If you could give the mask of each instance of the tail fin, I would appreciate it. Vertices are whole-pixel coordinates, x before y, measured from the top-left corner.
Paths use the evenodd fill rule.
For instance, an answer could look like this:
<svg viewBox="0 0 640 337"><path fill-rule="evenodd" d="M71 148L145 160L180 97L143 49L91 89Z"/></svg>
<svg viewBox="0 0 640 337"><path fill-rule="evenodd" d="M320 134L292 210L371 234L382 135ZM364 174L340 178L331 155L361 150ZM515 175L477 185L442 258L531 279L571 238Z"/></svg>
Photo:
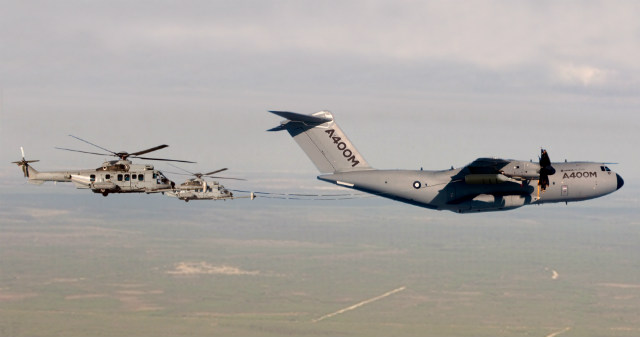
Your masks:
<svg viewBox="0 0 640 337"><path fill-rule="evenodd" d="M287 130L294 139L313 162L321 173L330 173L372 169L356 149L340 128L335 122L332 114L328 111L323 111L317 112L311 115L306 115L292 112L278 111L269 111L288 120L281 122L280 126L273 128L267 131L274 131Z"/></svg>

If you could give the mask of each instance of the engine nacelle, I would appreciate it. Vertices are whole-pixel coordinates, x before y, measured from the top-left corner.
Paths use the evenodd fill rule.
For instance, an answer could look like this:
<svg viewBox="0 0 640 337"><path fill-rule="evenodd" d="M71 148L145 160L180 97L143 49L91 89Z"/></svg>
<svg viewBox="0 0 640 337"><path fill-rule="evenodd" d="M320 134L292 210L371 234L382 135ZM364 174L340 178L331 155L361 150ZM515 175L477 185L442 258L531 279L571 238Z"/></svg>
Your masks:
<svg viewBox="0 0 640 337"><path fill-rule="evenodd" d="M540 169L540 165L537 163L522 161L512 161L501 169L502 174L508 177L523 180L530 180L539 178Z"/></svg>

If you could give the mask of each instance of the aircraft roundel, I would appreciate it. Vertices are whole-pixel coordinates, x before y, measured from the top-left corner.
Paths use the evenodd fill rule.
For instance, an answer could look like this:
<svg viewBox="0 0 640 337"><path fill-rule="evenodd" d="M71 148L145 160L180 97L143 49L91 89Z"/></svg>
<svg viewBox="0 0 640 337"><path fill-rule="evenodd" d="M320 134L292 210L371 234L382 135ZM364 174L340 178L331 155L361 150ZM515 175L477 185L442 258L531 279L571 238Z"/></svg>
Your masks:
<svg viewBox="0 0 640 337"><path fill-rule="evenodd" d="M419 189L421 186L421 185L420 181L414 181L413 186L415 189Z"/></svg>

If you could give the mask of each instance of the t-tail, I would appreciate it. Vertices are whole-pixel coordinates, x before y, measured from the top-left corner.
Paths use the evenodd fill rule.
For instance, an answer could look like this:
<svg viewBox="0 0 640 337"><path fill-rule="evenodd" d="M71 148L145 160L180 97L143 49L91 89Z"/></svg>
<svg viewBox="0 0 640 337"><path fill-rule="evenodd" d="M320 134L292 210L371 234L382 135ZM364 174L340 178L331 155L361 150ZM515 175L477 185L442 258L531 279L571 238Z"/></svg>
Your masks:
<svg viewBox="0 0 640 337"><path fill-rule="evenodd" d="M278 126L267 131L274 131L287 130L294 139L312 161L321 173L348 172L348 171L371 170L371 166L364 159L336 123L331 112L327 111L322 111L309 115L283 111L270 111L270 112L287 119Z"/></svg>
<svg viewBox="0 0 640 337"><path fill-rule="evenodd" d="M37 171L32 167L28 164L35 162L37 162L40 160L26 160L25 157L23 148L21 146L22 160L20 161L11 162L14 163L21 167L22 170L25 177L31 179L37 175L38 171Z"/></svg>

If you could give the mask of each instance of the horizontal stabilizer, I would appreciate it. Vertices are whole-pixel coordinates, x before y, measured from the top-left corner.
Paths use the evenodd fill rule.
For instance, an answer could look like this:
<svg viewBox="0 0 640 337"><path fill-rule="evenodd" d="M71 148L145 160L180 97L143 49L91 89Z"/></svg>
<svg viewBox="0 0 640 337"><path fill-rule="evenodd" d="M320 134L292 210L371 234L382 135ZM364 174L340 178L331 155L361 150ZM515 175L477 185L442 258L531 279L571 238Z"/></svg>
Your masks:
<svg viewBox="0 0 640 337"><path fill-rule="evenodd" d="M282 111L268 111L270 112L292 121L295 121L307 123L313 123L320 124L332 121L333 119L330 118L320 117L292 112Z"/></svg>

